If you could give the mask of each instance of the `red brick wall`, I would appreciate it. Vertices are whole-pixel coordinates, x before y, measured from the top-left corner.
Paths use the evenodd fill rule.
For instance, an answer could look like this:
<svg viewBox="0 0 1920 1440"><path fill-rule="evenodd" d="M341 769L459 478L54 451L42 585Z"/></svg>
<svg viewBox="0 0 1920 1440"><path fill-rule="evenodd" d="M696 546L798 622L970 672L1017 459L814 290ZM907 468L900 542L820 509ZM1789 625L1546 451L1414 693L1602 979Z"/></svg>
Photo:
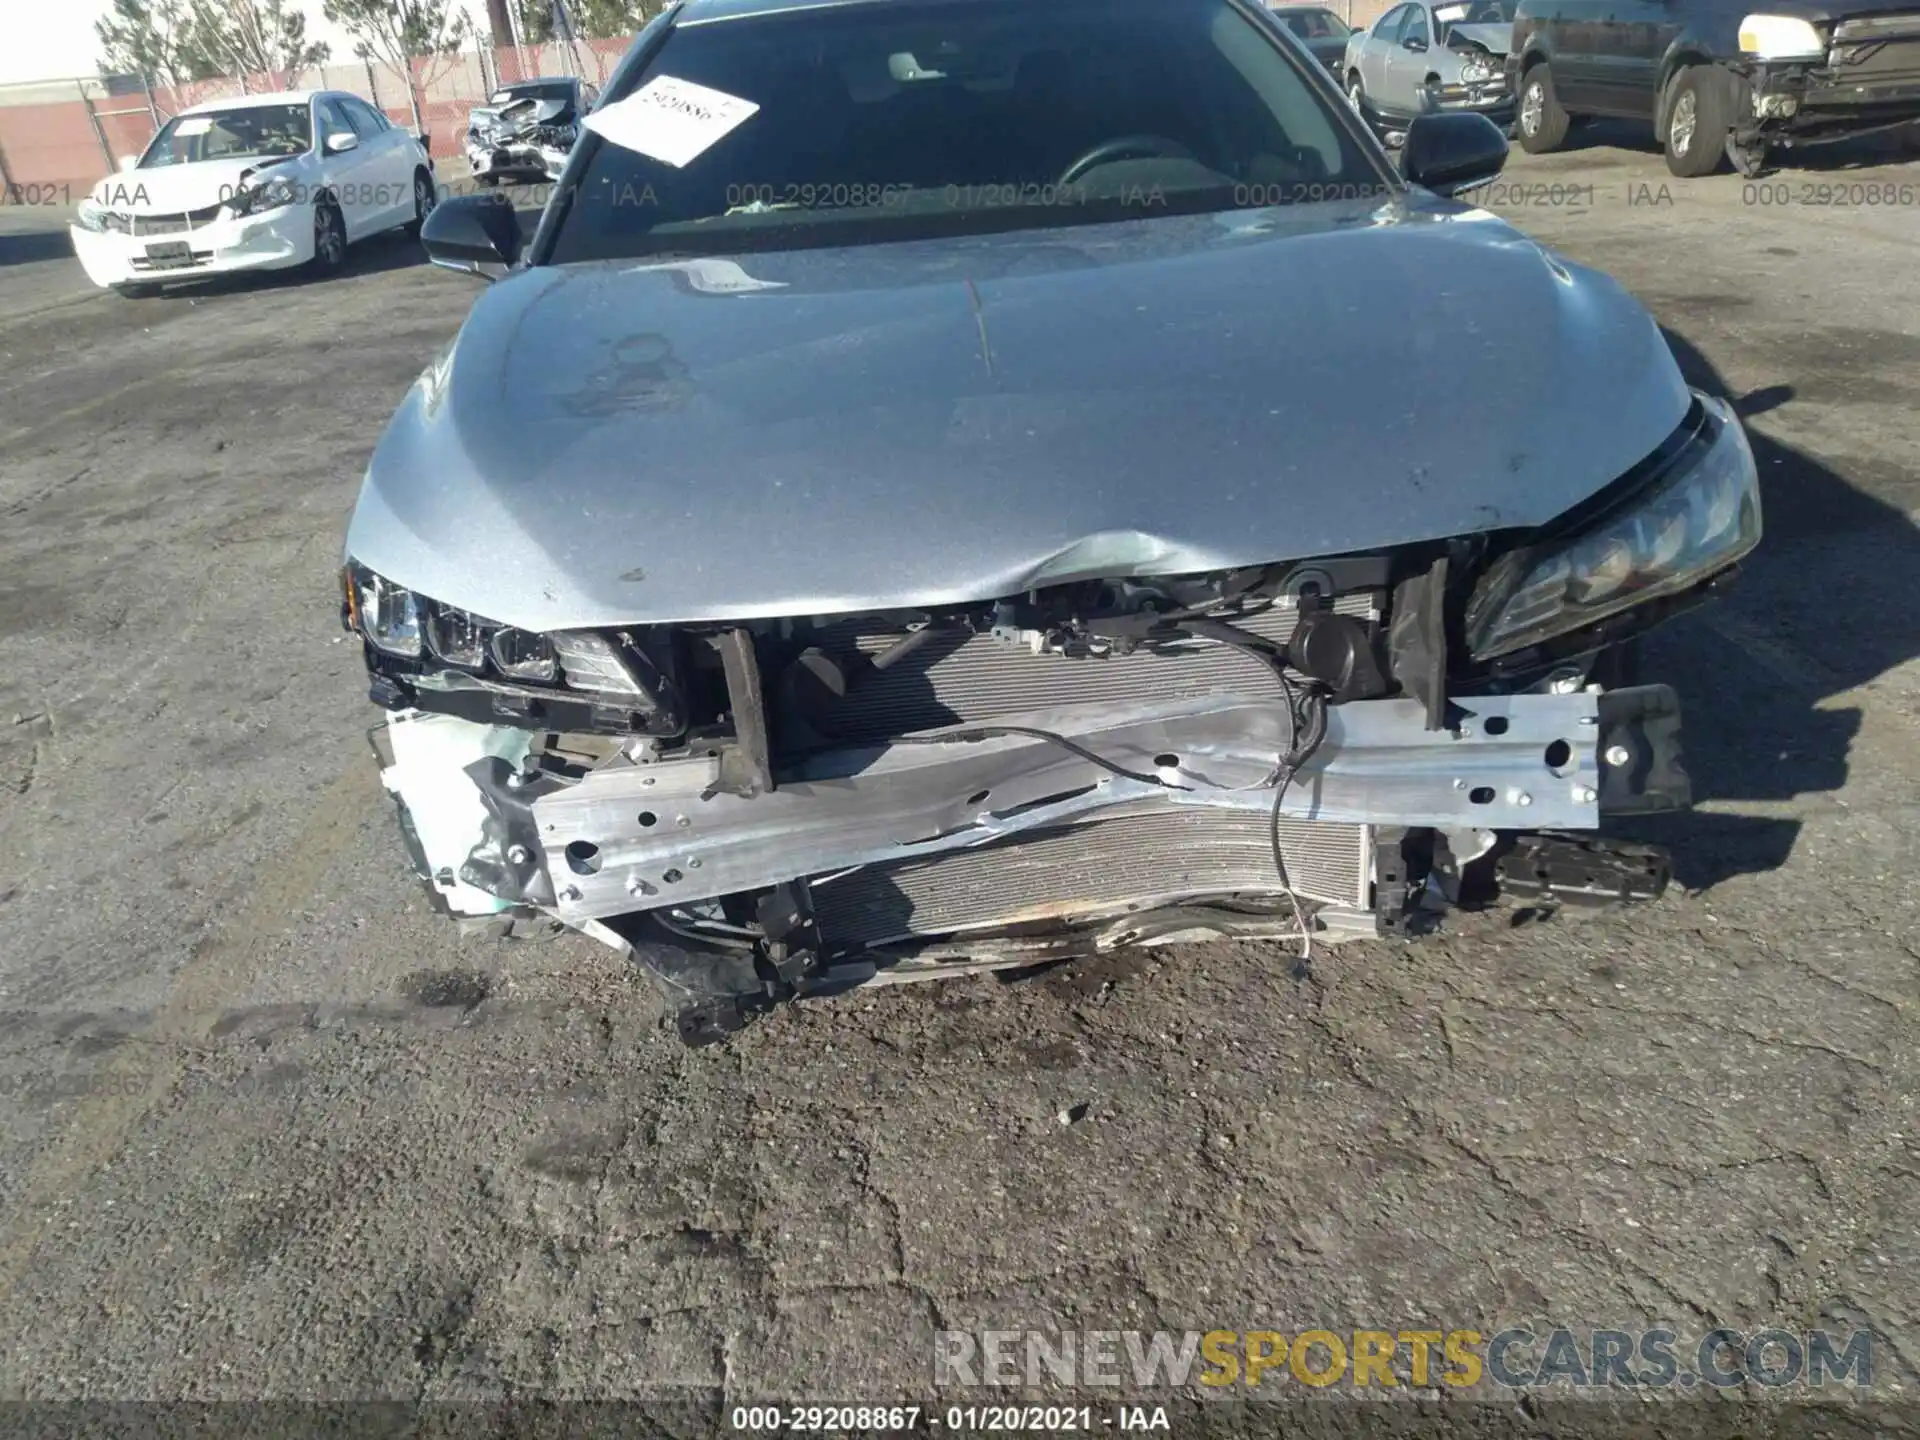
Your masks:
<svg viewBox="0 0 1920 1440"><path fill-rule="evenodd" d="M84 103L77 97L72 101L0 107L0 156L15 190L4 198L12 202L48 203L38 192L68 187L76 201L108 169Z"/></svg>

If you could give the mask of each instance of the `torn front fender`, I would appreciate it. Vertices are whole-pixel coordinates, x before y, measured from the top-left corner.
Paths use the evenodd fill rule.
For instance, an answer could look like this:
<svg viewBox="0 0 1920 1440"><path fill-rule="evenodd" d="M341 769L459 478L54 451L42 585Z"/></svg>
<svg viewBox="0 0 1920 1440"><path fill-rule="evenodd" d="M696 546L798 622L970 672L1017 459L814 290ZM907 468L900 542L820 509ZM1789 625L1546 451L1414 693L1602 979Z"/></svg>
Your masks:
<svg viewBox="0 0 1920 1440"><path fill-rule="evenodd" d="M474 768L497 767L506 774L521 771L534 739L533 732L513 727L477 725L454 717L413 712L393 713L383 731L385 757L381 782L399 803L423 877L454 914L473 916L500 914L521 898L484 884L490 872L471 868L477 853L484 864L491 856L493 836L504 836L493 805L469 772ZM537 851L526 846L526 870L537 868ZM501 839L498 848L501 863L511 842Z"/></svg>

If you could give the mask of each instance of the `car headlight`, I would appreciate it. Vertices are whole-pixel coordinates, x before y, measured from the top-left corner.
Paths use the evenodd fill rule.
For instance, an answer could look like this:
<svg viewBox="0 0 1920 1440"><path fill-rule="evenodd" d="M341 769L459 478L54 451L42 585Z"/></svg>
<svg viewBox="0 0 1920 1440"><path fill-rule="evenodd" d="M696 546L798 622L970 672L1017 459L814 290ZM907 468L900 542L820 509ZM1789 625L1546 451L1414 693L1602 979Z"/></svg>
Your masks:
<svg viewBox="0 0 1920 1440"><path fill-rule="evenodd" d="M1826 53L1826 44L1812 24L1801 18L1763 13L1747 15L1739 25L1738 38L1742 52L1763 59L1785 59L1818 58Z"/></svg>
<svg viewBox="0 0 1920 1440"><path fill-rule="evenodd" d="M479 676L562 684L588 701L663 714L673 714L676 689L670 643L652 633L608 637L593 631L540 633L509 626L481 615L421 596L350 560L343 573L343 623L378 652L405 659L430 661Z"/></svg>
<svg viewBox="0 0 1920 1440"><path fill-rule="evenodd" d="M76 208L76 224L82 229L95 233L104 233L106 228L106 208L88 197L82 200Z"/></svg>
<svg viewBox="0 0 1920 1440"><path fill-rule="evenodd" d="M515 628L462 609L432 601L351 561L343 573L343 623L381 653L408 659L430 657L450 666L479 673L489 670L512 679L553 681L559 673L555 653L546 636Z"/></svg>
<svg viewBox="0 0 1920 1440"><path fill-rule="evenodd" d="M1473 59L1463 64L1461 71L1461 81L1466 84L1474 84L1483 83L1493 78L1495 73L1493 67L1485 62Z"/></svg>
<svg viewBox="0 0 1920 1440"><path fill-rule="evenodd" d="M557 665L554 648L546 635L511 627L501 627L490 636L488 651L493 666L503 675L511 678L551 681L556 677Z"/></svg>
<svg viewBox="0 0 1920 1440"><path fill-rule="evenodd" d="M1474 658L1493 658L1589 625L1644 602L1688 590L1747 555L1759 541L1762 524L1757 468L1742 426L1725 401L1700 396L1710 422L1686 441L1659 482L1583 532L1546 547L1528 546L1498 559L1475 589L1466 613L1466 639Z"/></svg>
<svg viewBox="0 0 1920 1440"><path fill-rule="evenodd" d="M484 668L493 636L501 627L499 623L455 607L433 604L427 607L428 612L425 630L428 647L435 657L453 666L476 670Z"/></svg>
<svg viewBox="0 0 1920 1440"><path fill-rule="evenodd" d="M243 188L235 192L228 207L236 217L266 212L292 204L296 196L296 188L291 178L285 175L275 175L258 185Z"/></svg>
<svg viewBox="0 0 1920 1440"><path fill-rule="evenodd" d="M349 564L343 576L346 623L377 649L394 656L419 657L423 650L422 601L411 591L389 581L360 565Z"/></svg>

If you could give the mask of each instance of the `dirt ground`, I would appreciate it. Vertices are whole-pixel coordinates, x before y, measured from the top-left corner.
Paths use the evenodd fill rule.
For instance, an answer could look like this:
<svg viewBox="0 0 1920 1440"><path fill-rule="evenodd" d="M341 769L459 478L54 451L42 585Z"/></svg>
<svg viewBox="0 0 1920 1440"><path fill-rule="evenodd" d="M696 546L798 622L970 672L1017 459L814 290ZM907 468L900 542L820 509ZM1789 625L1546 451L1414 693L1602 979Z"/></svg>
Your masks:
<svg viewBox="0 0 1920 1440"><path fill-rule="evenodd" d="M1699 811L1641 833L1676 845L1679 888L1656 906L1608 917L1473 917L1415 944L1359 944L1323 954L1300 980L1282 948L1228 942L1081 967L1013 985L986 978L881 990L786 1010L721 1049L684 1051L647 985L592 942L461 941L412 888L368 752L362 663L335 620L340 539L366 457L393 406L477 293L401 240L374 245L336 282L236 284L135 302L89 290L52 212L0 211L0 1296L0 1397L48 1400L676 1399L698 1434L746 1399L988 1403L1009 1392L934 1392L936 1330L1480 1329L1533 1325L1870 1331L1876 1410L1825 1415L1812 1433L1881 1433L1909 1422L1920 1377L1920 888L1920 297L1914 287L1920 168L1866 147L1767 180L1672 180L1647 144L1602 134L1585 149L1513 162L1488 205L1644 298L1695 380L1740 400L1766 483L1767 544L1729 599L1659 633L1647 669L1681 688ZM1575 1433L1620 1419L1607 1406L1471 1408L1433 1397L1395 1412L1463 1433ZM1759 1422L1699 1395L1660 1411L1660 1427ZM1302 1429L1349 1424L1351 1394L1284 1413Z"/></svg>

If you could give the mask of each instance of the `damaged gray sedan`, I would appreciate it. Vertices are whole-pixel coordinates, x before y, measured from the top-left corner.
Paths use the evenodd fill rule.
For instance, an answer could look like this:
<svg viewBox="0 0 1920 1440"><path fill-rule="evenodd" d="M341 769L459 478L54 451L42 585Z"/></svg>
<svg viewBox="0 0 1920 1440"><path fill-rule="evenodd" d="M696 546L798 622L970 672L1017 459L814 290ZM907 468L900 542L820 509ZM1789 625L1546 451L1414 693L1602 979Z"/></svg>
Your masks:
<svg viewBox="0 0 1920 1440"><path fill-rule="evenodd" d="M1260 7L1226 0L959 0L691 0L650 24L612 82L525 252L510 209L477 197L441 205L424 233L435 263L492 275L459 336L414 385L375 451L348 537L343 609L387 714L374 739L414 865L439 906L472 923L560 922L629 954L663 984L688 1042L715 1040L781 1000L867 982L1011 966L1216 934L1314 940L1392 933L1440 898L1468 903L1503 883L1548 896L1653 894L1665 877L1658 851L1599 841L1603 819L1689 804L1673 691L1616 684L1635 636L1707 595L1760 538L1755 465L1736 417L1685 386L1653 322L1619 287L1444 195L1498 172L1505 141L1478 115L1421 117L1395 170L1327 77Z"/></svg>
<svg viewBox="0 0 1920 1440"><path fill-rule="evenodd" d="M581 119L599 98L594 86L576 77L540 78L510 83L491 94L487 107L476 107L469 114L464 146L470 171L480 186L492 186L503 180L558 180L580 132Z"/></svg>

